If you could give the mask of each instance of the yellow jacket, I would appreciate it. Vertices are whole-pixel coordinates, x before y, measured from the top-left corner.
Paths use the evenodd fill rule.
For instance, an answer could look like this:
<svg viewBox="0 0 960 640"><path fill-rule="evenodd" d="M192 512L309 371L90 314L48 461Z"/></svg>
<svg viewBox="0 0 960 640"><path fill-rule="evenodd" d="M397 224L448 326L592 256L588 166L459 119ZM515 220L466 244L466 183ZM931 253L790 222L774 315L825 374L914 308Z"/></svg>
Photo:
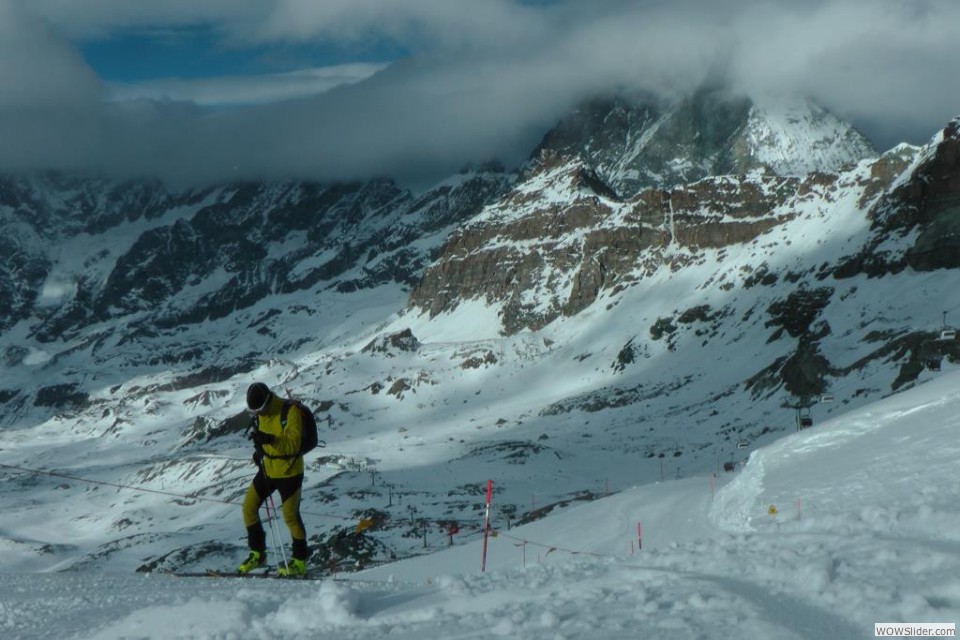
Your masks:
<svg viewBox="0 0 960 640"><path fill-rule="evenodd" d="M288 410L285 428L281 423L281 411L285 401L274 394L267 408L257 416L258 430L274 436L275 440L270 444L263 445L263 466L265 474L271 478L283 478L296 476L304 473L304 464L303 457L300 453L302 427L300 412L292 403Z"/></svg>

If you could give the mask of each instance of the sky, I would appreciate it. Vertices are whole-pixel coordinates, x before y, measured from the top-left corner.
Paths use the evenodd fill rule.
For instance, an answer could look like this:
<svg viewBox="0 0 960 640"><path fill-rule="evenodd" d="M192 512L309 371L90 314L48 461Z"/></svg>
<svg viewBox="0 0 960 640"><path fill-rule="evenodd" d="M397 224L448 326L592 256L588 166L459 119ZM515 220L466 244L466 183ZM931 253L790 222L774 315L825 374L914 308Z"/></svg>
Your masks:
<svg viewBox="0 0 960 640"><path fill-rule="evenodd" d="M882 151L902 141L924 143L960 110L960 85L951 81L960 61L960 40L954 36L960 8L954 0L775 0L633 0L483 0L223 0L141 3L113 0L0 0L0 162L0 169L76 168L193 182L239 178L359 179L387 175L414 181L438 179L468 163L497 158L510 165L523 160L550 125L583 98L615 88L644 89L680 96L717 68L724 69L732 85L747 92L803 92L860 127Z"/></svg>

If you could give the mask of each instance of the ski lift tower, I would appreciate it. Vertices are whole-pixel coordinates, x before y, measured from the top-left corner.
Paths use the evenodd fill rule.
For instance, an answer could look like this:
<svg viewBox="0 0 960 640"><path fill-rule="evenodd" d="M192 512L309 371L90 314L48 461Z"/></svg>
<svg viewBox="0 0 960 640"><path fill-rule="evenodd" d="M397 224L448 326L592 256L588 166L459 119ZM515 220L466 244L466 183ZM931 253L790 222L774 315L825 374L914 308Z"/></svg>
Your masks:
<svg viewBox="0 0 960 640"><path fill-rule="evenodd" d="M941 370L941 364L945 354L953 350L952 344L957 338L957 331L946 323L947 311L943 311L943 320L940 328L934 331L934 336L924 340L920 347L920 355L924 365L927 369L937 372Z"/></svg>

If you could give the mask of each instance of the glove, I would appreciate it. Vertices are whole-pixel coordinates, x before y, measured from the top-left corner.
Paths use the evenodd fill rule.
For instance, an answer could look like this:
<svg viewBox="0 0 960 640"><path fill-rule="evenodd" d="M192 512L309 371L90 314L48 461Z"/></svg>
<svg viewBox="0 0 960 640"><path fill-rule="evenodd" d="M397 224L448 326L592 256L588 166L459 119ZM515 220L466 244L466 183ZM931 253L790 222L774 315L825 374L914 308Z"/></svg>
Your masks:
<svg viewBox="0 0 960 640"><path fill-rule="evenodd" d="M263 432L258 430L253 432L250 438L257 447L261 447L268 444L273 444L276 439L275 435Z"/></svg>
<svg viewBox="0 0 960 640"><path fill-rule="evenodd" d="M252 458L253 463L259 468L262 464L263 456L263 452L258 449L253 453Z"/></svg>

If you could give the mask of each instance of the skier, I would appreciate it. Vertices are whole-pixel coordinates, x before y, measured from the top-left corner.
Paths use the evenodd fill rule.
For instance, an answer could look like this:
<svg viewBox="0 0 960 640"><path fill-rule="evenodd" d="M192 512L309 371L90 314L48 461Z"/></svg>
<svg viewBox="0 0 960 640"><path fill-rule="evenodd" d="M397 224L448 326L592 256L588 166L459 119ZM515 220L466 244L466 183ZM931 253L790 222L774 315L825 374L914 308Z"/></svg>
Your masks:
<svg viewBox="0 0 960 640"><path fill-rule="evenodd" d="M304 474L304 462L301 452L301 418L299 409L278 397L263 382L256 382L248 388L246 398L247 409L251 413L256 427L251 436L255 449L253 460L259 469L247 490L242 509L250 552L248 557L236 570L242 575L266 564L266 536L259 514L260 507L274 491L278 491L282 501L281 512L292 539L292 558L286 566L278 569L279 576L298 577L306 574L306 561L309 556L305 529L299 510ZM286 416L282 415L286 403Z"/></svg>

